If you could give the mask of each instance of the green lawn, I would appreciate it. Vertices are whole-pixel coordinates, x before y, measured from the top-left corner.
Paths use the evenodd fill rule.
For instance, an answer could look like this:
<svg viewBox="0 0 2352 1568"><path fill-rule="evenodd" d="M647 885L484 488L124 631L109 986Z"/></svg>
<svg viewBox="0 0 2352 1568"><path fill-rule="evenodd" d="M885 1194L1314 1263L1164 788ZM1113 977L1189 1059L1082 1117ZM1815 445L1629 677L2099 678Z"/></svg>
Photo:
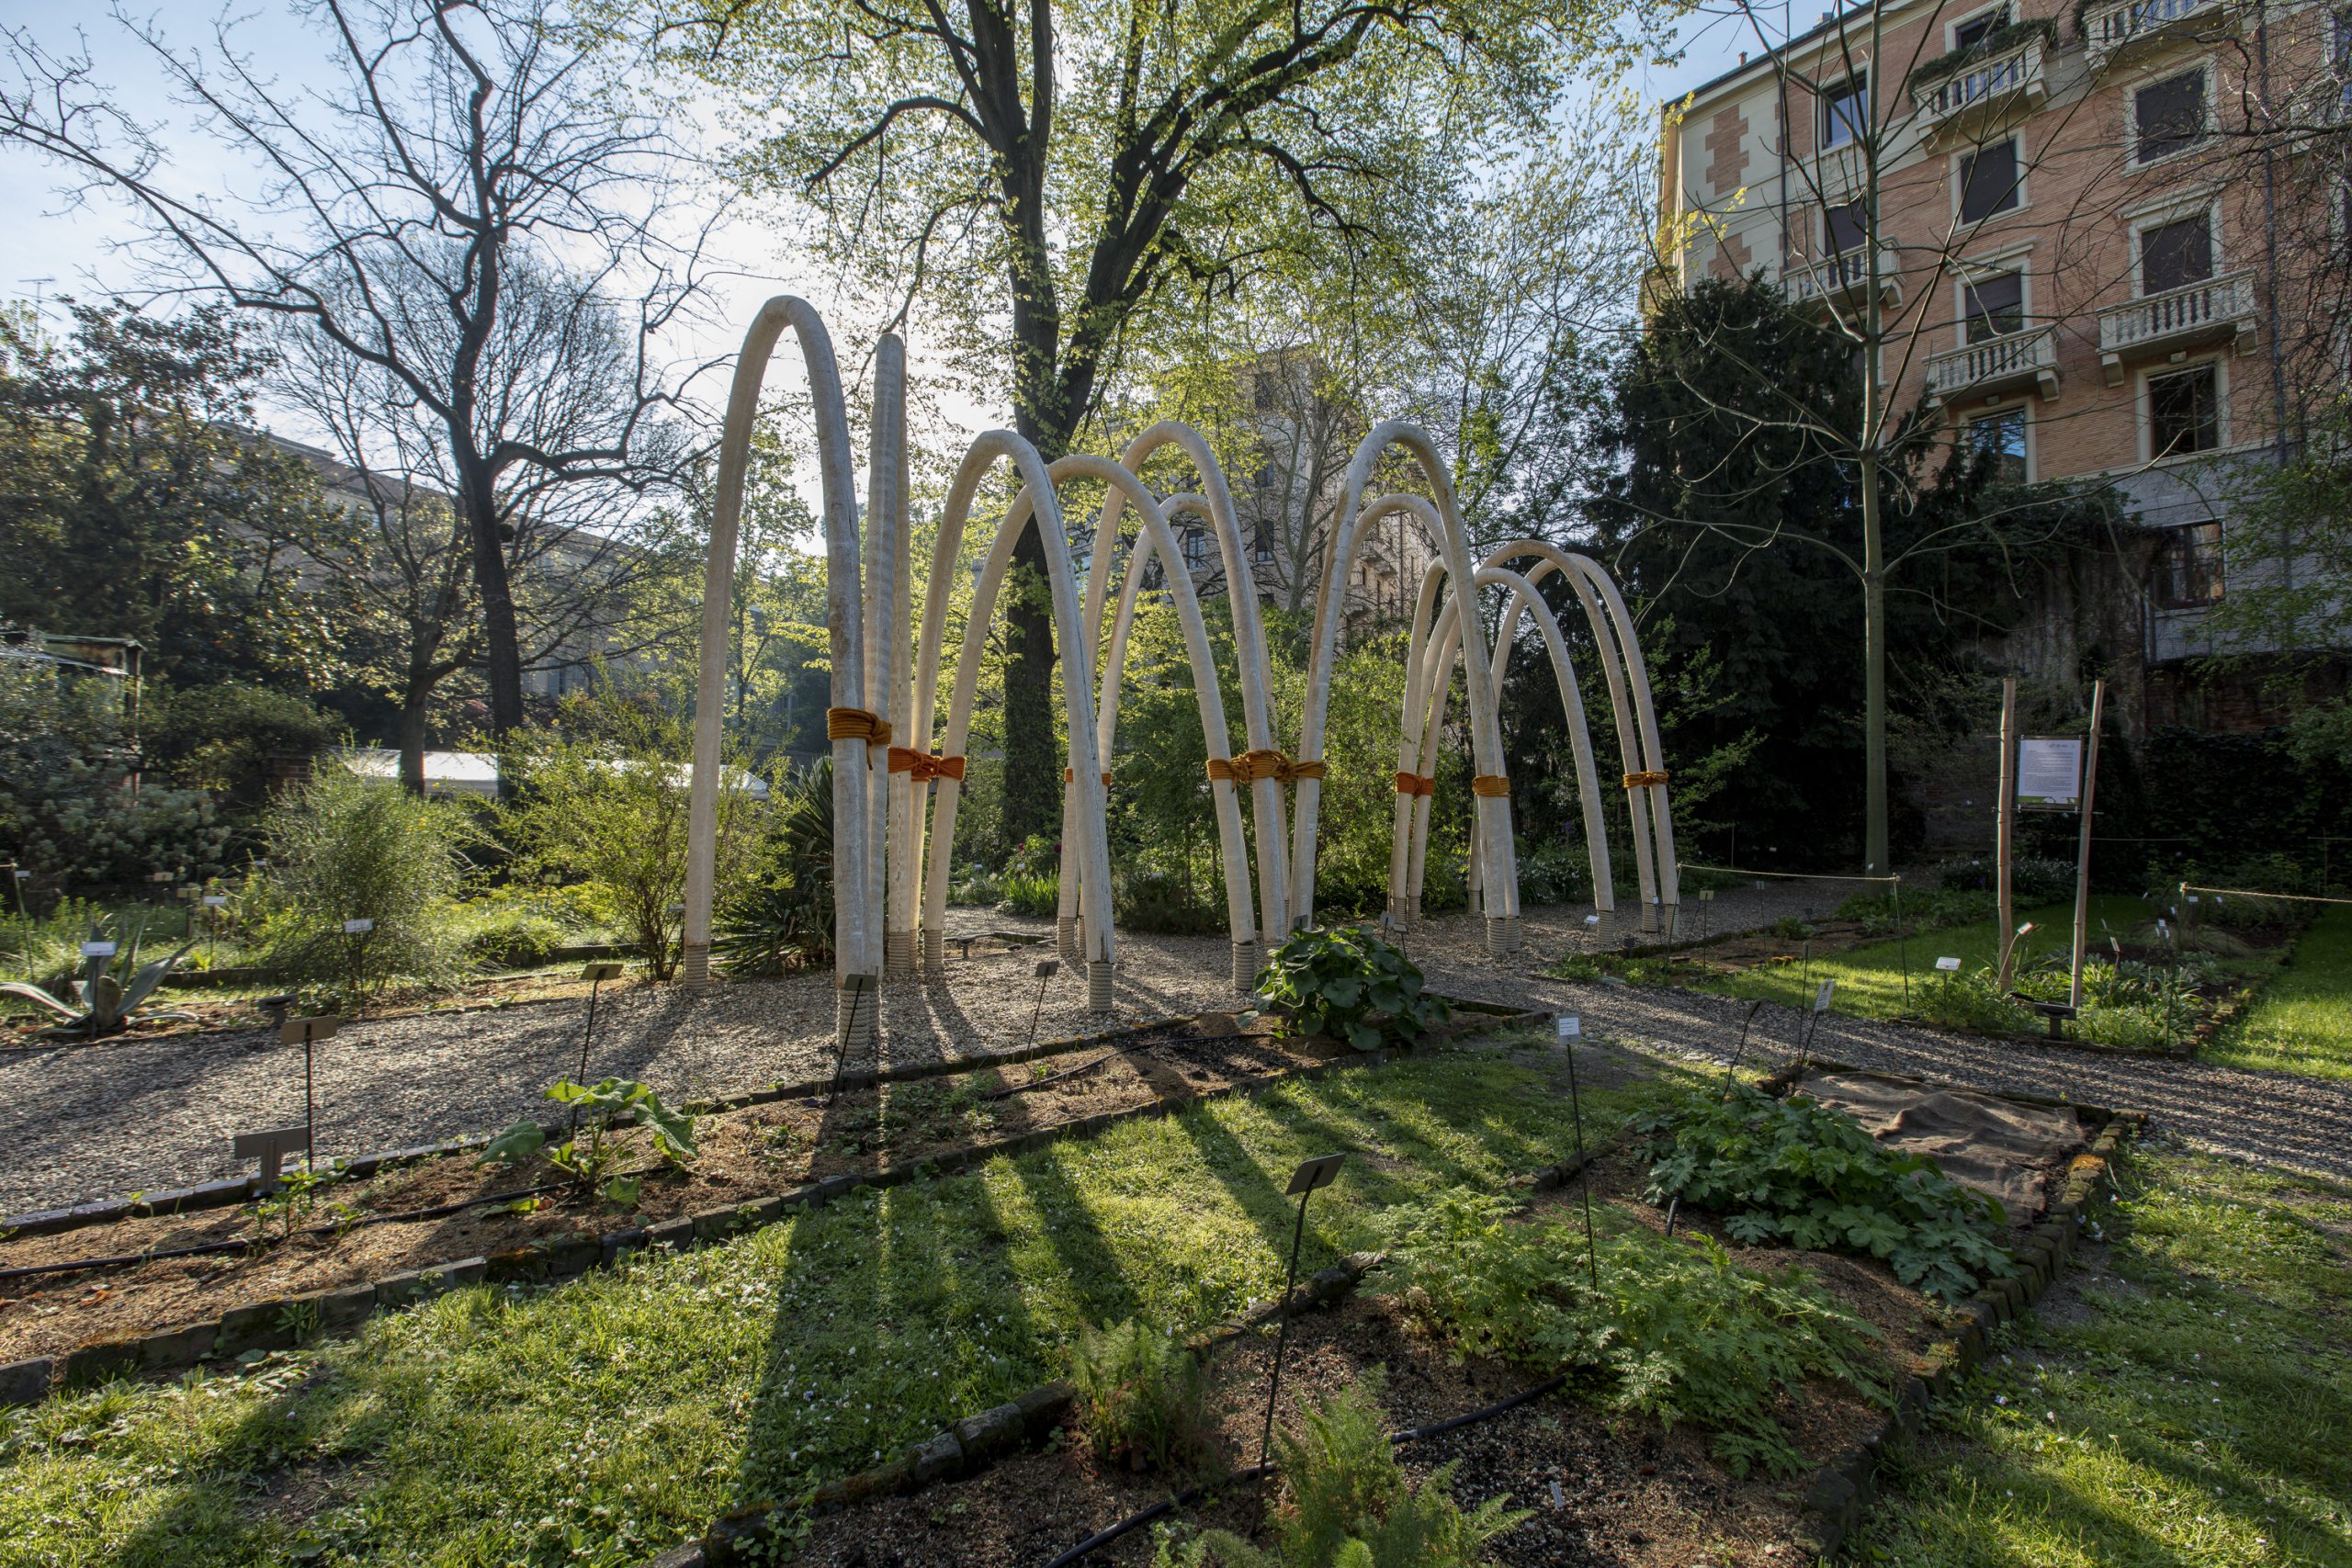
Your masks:
<svg viewBox="0 0 2352 1568"><path fill-rule="evenodd" d="M1938 1413L1919 1444L1893 1459L1897 1485L1872 1506L1850 1560L1922 1568L2165 1568L2352 1564L2352 1188L2311 1178L2278 1176L2221 1159L2153 1149L2126 1163L2128 1198L2101 1216L2112 1245L2085 1250L2078 1302L2065 1302L2066 1285Z"/></svg>
<svg viewBox="0 0 2352 1568"><path fill-rule="evenodd" d="M1374 1073L1345 1073L1118 1129L963 1175L847 1200L718 1248L653 1259L542 1292L478 1287L373 1323L359 1338L243 1372L164 1387L124 1385L0 1416L0 1533L9 1563L175 1564L417 1562L448 1564L637 1562L744 1501L789 1496L1057 1373L1080 1325L1128 1317L1191 1330L1277 1291L1291 1226L1282 1184L1302 1156L1353 1151L1336 1186L1315 1200L1303 1269L1373 1240L1373 1214L1456 1183L1487 1184L1565 1156L1573 1134L1547 1074L1490 1056L1432 1055ZM1644 1089L1587 1094L1587 1129L1611 1127Z"/></svg>
<svg viewBox="0 0 2352 1568"><path fill-rule="evenodd" d="M1697 989L1808 1006L1820 979L1835 979L1833 1010L1862 1016L1893 1017L1906 1011L1904 976L1906 955L1911 990L1938 983L1935 964L1939 955L1959 957L1964 973L1998 962L1997 921L1981 920L1911 937L1863 944L1831 955L1816 955L1808 968L1803 962L1758 967L1736 975L1690 982ZM2017 920L2036 926L2017 946L2019 967L2051 954L2065 954L2071 943L2072 901L2020 910ZM2120 935L2146 921L2148 908L2139 898L2099 895L2092 898L2088 914L2092 947L2103 951L2108 929Z"/></svg>
<svg viewBox="0 0 2352 1568"><path fill-rule="evenodd" d="M2352 908L2333 908L2307 929L2248 1013L2207 1053L2208 1059L2243 1066L2283 1069L2315 1077L2352 1077Z"/></svg>

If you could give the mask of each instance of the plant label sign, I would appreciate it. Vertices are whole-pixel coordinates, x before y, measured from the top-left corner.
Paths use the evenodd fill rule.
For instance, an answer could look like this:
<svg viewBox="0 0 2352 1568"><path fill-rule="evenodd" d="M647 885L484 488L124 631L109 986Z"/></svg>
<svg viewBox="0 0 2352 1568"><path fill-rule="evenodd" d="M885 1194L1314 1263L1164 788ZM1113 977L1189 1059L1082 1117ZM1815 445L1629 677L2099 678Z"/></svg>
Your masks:
<svg viewBox="0 0 2352 1568"><path fill-rule="evenodd" d="M345 919L343 923L343 930L345 934L358 935L372 932L374 926L374 919L368 918Z"/></svg>
<svg viewBox="0 0 2352 1568"><path fill-rule="evenodd" d="M620 961L596 961L585 964L580 975L581 979L594 983L618 978L622 974L624 966Z"/></svg>
<svg viewBox="0 0 2352 1568"><path fill-rule="evenodd" d="M2017 802L2020 809L2073 810L2080 805L2083 746L2081 738L2026 738L2018 739Z"/></svg>
<svg viewBox="0 0 2352 1568"><path fill-rule="evenodd" d="M80 954L86 958L112 958L118 953L118 942L111 941L95 941L80 943Z"/></svg>
<svg viewBox="0 0 2352 1568"><path fill-rule="evenodd" d="M1811 1010L1817 1015L1826 1013L1830 1008L1835 982L1831 979L1825 979L1819 984Z"/></svg>
<svg viewBox="0 0 2352 1568"><path fill-rule="evenodd" d="M203 896L201 901L204 906L210 908L221 908L226 907L229 901L228 897L224 895L214 894Z"/></svg>
<svg viewBox="0 0 2352 1568"><path fill-rule="evenodd" d="M1698 895L1699 901L1705 903L1713 901L1715 896L1713 888L1701 889Z"/></svg>
<svg viewBox="0 0 2352 1568"><path fill-rule="evenodd" d="M1562 1014L1555 1019L1556 1036L1563 1040L1572 1040L1581 1037L1580 1019L1578 1015Z"/></svg>
<svg viewBox="0 0 2352 1568"><path fill-rule="evenodd" d="M1335 1178L1344 1156L1337 1153L1306 1159L1297 1167L1285 1190L1286 1195L1303 1195L1329 1185Z"/></svg>
<svg viewBox="0 0 2352 1568"><path fill-rule="evenodd" d="M1038 962L1035 969L1035 977L1044 980L1052 978L1057 973L1059 966L1059 960L1049 959Z"/></svg>
<svg viewBox="0 0 2352 1568"><path fill-rule="evenodd" d="M232 1156L239 1160L253 1158L260 1160L260 1175L254 1190L260 1195L269 1195L281 1184L281 1166L285 1155L306 1145L308 1129L302 1124L236 1134L232 1141Z"/></svg>
<svg viewBox="0 0 2352 1568"><path fill-rule="evenodd" d="M1956 956L1941 956L1935 961L1935 969L1946 973L1957 973L1961 967L1961 960Z"/></svg>
<svg viewBox="0 0 2352 1568"><path fill-rule="evenodd" d="M1598 927L1600 922L1600 916L1597 913L1586 916L1583 923L1589 927Z"/></svg>
<svg viewBox="0 0 2352 1568"><path fill-rule="evenodd" d="M311 1043L332 1038L339 1029L340 1015L317 1015L297 1019L288 1019L280 1025L280 1044Z"/></svg>

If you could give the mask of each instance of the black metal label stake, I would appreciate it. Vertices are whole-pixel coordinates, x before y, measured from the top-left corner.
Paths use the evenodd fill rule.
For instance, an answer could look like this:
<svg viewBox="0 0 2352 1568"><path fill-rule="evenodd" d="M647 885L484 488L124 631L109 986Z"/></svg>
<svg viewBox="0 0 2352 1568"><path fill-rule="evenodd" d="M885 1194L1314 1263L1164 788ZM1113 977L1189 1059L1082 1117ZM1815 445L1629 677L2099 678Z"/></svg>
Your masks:
<svg viewBox="0 0 2352 1568"><path fill-rule="evenodd" d="M1033 1008L1033 1017L1028 1034L1028 1046L1034 1048L1036 1030L1042 1009L1042 1002L1047 984L1057 973L1059 965L1057 958L1037 962L1034 974L1039 982L1035 1004Z"/></svg>
<svg viewBox="0 0 2352 1568"><path fill-rule="evenodd" d="M841 986L851 993L850 1011L841 1029L831 1078L827 1098L829 1102L839 1096L851 1041L854 1037L859 1012L868 995L876 986L876 976L870 974L856 974L842 976Z"/></svg>
<svg viewBox="0 0 2352 1568"><path fill-rule="evenodd" d="M314 1049L317 1042L334 1037L339 1027L340 1016L329 1014L286 1020L280 1025L280 1044L301 1043L304 1055L305 1104L304 1142L306 1171L315 1168L314 1124Z"/></svg>
<svg viewBox="0 0 2352 1568"><path fill-rule="evenodd" d="M1309 1194L1334 1180L1344 1156L1334 1153L1303 1161L1295 1169L1284 1193L1297 1196L1299 1202L1293 1246L1290 1256L1271 1372L1268 1403L1261 1437L1261 1466L1270 1462L1271 1433L1274 1416L1298 1260L1303 1240L1304 1223Z"/></svg>
<svg viewBox="0 0 2352 1568"><path fill-rule="evenodd" d="M591 983L591 999L584 1024L580 1054L580 1063L575 1083L582 1088L586 1087L594 1027L596 1016L598 994L602 982L617 978L623 974L624 964L617 961L596 961L585 964L579 977ZM571 1106L570 1131L576 1135L580 1102L575 1099Z"/></svg>
<svg viewBox="0 0 2352 1568"><path fill-rule="evenodd" d="M1594 1291L1598 1291L1597 1255L1589 1192L1589 1168L1581 1124L1580 1089L1576 1065L1575 1046L1582 1032L1578 1015L1562 1014L1555 1019L1556 1033L1566 1055L1571 1090L1572 1116L1588 1250L1589 1275Z"/></svg>

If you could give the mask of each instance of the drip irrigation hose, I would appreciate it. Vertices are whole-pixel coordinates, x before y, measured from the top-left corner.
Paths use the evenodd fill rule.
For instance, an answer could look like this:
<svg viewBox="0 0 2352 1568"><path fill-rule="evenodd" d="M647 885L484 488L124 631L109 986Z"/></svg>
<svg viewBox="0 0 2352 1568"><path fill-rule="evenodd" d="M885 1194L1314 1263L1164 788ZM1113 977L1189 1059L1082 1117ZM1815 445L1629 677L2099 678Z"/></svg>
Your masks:
<svg viewBox="0 0 2352 1568"><path fill-rule="evenodd" d="M1188 1488L1094 1534L1051 1560L1045 1568L1068 1568L1127 1534L1193 1501L1209 1491L1230 1484L1263 1479L1275 1472L1272 1464L1261 1464ZM1564 1386L1567 1380L1562 1374L1485 1407L1447 1419L1396 1433L1389 1439L1396 1448L1440 1436L1487 1420L1548 1395Z"/></svg>
<svg viewBox="0 0 2352 1568"><path fill-rule="evenodd" d="M1045 1088L1093 1070L1123 1053L1113 1051L1073 1068L1028 1082L988 1092L978 1097L983 1101L991 1101L1035 1089Z"/></svg>
<svg viewBox="0 0 2352 1568"><path fill-rule="evenodd" d="M75 1272L169 1259L249 1250L256 1245L253 1238L198 1244L185 1247L57 1263L0 1269L0 1280ZM574 1183L564 1181L450 1202L416 1210L364 1215L347 1226L326 1224L305 1227L295 1235L318 1235L384 1223L411 1223L436 1218L474 1208L514 1201L571 1188Z"/></svg>

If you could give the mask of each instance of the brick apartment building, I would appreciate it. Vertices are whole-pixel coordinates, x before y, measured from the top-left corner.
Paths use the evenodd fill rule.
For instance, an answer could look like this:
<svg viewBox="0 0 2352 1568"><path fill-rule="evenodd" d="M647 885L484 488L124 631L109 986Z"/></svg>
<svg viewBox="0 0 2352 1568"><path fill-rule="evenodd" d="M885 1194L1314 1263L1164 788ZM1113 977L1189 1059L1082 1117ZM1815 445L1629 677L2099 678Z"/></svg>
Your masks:
<svg viewBox="0 0 2352 1568"><path fill-rule="evenodd" d="M2109 671L2116 709L2130 732L2169 722L2232 728L2272 720L2256 682L2221 695L2190 677L2190 661L2214 649L2200 623L2226 587L2220 560L2233 472L2274 459L2320 365L2341 376L2341 341L2315 357L2301 350L2332 329L2312 313L2316 249L2346 244L2342 145L2352 12L2321 4L2267 6L2227 0L1915 0L1847 11L1717 77L1667 111L1660 175L1669 285L1759 273L1878 345L1884 406L1898 412L1924 403L2025 479L2101 479L2116 487L2133 525L2121 549L2085 557L2041 585L2031 613L1987 655L2023 674L2070 682L2092 660ZM2342 660L2316 680L2341 691Z"/></svg>

